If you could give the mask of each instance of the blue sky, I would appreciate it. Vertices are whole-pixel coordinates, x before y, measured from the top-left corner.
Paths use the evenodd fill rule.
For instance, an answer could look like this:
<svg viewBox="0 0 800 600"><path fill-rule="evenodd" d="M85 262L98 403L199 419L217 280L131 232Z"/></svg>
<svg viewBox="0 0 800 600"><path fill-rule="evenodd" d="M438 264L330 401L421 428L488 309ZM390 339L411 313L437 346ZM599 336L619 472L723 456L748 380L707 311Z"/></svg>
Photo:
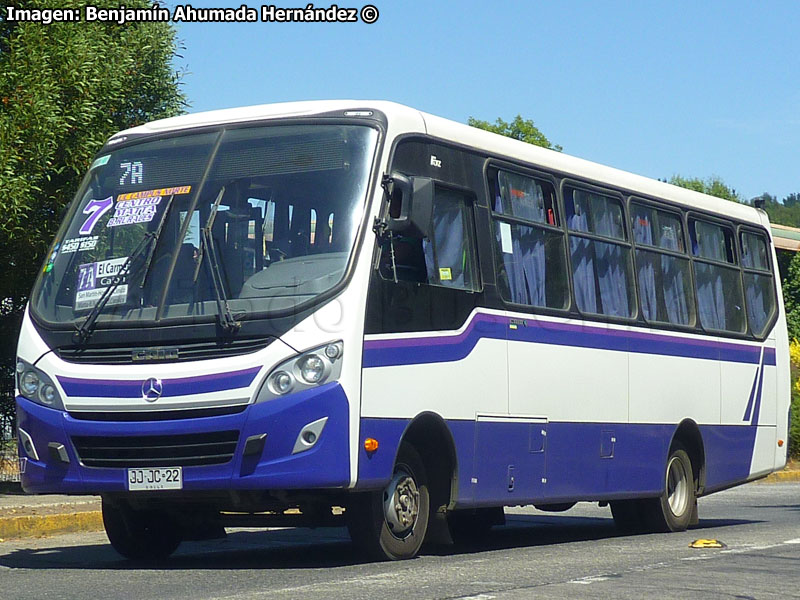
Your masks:
<svg viewBox="0 0 800 600"><path fill-rule="evenodd" d="M654 178L718 175L748 199L767 191L780 199L800 188L800 1L665 2L487 1L337 0L340 7L359 7L372 2L381 12L376 24L177 23L178 36L185 45L177 64L187 70L184 88L194 111L292 100L346 98L394 100L462 123L470 116L492 121L499 116L509 121L517 114L532 119L549 139L570 154ZM239 7L242 2L196 0L193 7ZM308 2L286 2L277 7L305 7Z"/></svg>

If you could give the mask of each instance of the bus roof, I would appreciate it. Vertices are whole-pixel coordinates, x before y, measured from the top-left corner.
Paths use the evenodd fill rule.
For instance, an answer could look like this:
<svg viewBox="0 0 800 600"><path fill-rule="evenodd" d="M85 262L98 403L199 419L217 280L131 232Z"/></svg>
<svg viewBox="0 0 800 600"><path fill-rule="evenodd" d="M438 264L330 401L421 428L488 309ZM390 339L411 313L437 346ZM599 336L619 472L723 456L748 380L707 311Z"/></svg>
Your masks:
<svg viewBox="0 0 800 600"><path fill-rule="evenodd" d="M385 114L390 123L399 120L407 125L418 122L418 129L407 129L505 157L595 182L625 189L635 194L666 199L685 206L727 215L742 220L767 225L767 214L750 206L728 201L611 167L526 143L416 110L407 106L387 101L341 100L324 100L268 104L195 113L151 122L116 134L110 140L130 134L156 134L204 126L292 117L307 117L340 111L373 109Z"/></svg>

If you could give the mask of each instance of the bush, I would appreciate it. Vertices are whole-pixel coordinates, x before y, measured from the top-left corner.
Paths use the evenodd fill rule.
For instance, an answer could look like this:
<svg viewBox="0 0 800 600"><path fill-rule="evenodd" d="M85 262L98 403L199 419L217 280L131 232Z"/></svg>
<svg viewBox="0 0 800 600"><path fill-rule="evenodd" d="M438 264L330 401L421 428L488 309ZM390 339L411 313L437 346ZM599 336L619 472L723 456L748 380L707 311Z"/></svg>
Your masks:
<svg viewBox="0 0 800 600"><path fill-rule="evenodd" d="M795 338L790 345L791 372L792 382L791 419L789 434L789 444L788 451L790 458L796 459L800 459L800 342Z"/></svg>

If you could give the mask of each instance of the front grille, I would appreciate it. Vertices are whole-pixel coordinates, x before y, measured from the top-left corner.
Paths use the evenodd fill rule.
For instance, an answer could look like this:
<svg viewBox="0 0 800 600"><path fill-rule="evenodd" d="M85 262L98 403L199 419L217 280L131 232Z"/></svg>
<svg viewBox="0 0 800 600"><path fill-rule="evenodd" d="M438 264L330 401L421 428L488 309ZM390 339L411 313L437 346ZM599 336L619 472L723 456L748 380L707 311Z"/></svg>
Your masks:
<svg viewBox="0 0 800 600"><path fill-rule="evenodd" d="M109 347L101 346L63 346L55 349L59 357L68 362L83 364L130 364L134 362L138 364L151 362L156 363L182 362L244 355L258 351L268 346L274 338L246 338L227 341L223 343L216 341L177 343L166 345L170 350L178 349L178 358L159 359L136 361L132 360L134 352L151 349L150 347L140 346Z"/></svg>
<svg viewBox="0 0 800 600"><path fill-rule="evenodd" d="M81 462L87 467L109 467L113 468L140 467L196 466L222 464L230 461L235 453L239 435L238 430L194 434L110 437L102 436L73 436L72 440Z"/></svg>
<svg viewBox="0 0 800 600"><path fill-rule="evenodd" d="M154 411L107 411L103 412L85 411L74 411L69 413L71 417L77 420L92 421L116 421L121 422L144 421L159 421L202 418L228 415L241 413L247 408L247 404L235 405L237 406L194 409L189 409Z"/></svg>

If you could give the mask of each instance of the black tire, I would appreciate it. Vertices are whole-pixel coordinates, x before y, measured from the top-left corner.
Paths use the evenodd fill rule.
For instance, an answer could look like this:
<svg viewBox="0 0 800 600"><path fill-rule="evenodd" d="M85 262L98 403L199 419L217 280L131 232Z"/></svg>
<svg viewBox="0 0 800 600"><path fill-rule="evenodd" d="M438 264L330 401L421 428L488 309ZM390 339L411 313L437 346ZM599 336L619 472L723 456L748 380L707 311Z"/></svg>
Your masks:
<svg viewBox="0 0 800 600"><path fill-rule="evenodd" d="M691 461L683 445L675 442L669 455L665 470L665 485L664 490L658 498L648 500L645 511L649 530L660 532L674 532L685 531L691 523L696 510L696 486Z"/></svg>
<svg viewBox="0 0 800 600"><path fill-rule="evenodd" d="M646 527L646 523L643 508L644 501L640 500L621 500L610 502L610 507L616 528L622 533L628 534L642 532Z"/></svg>
<svg viewBox="0 0 800 600"><path fill-rule="evenodd" d="M112 546L119 554L128 559L137 561L150 560L163 560L172 554L182 542L181 529L168 512L157 510L134 510L126 505L113 503L104 499L102 503L103 522L107 536Z"/></svg>
<svg viewBox="0 0 800 600"><path fill-rule="evenodd" d="M505 521L504 511L503 507L493 507L468 510L458 510L448 513L447 517L450 534L455 544L467 544L482 541L488 536L492 527L496 525L502 525Z"/></svg>
<svg viewBox="0 0 800 600"><path fill-rule="evenodd" d="M427 477L423 462L414 447L404 441L400 447L390 484L383 491L354 495L348 504L346 514L350 536L357 548L368 558L375 560L401 560L416 557L425 538L430 512L430 503ZM412 507L408 510L395 511L386 519L391 494L404 507ZM400 522L400 517L406 517L409 522Z"/></svg>

